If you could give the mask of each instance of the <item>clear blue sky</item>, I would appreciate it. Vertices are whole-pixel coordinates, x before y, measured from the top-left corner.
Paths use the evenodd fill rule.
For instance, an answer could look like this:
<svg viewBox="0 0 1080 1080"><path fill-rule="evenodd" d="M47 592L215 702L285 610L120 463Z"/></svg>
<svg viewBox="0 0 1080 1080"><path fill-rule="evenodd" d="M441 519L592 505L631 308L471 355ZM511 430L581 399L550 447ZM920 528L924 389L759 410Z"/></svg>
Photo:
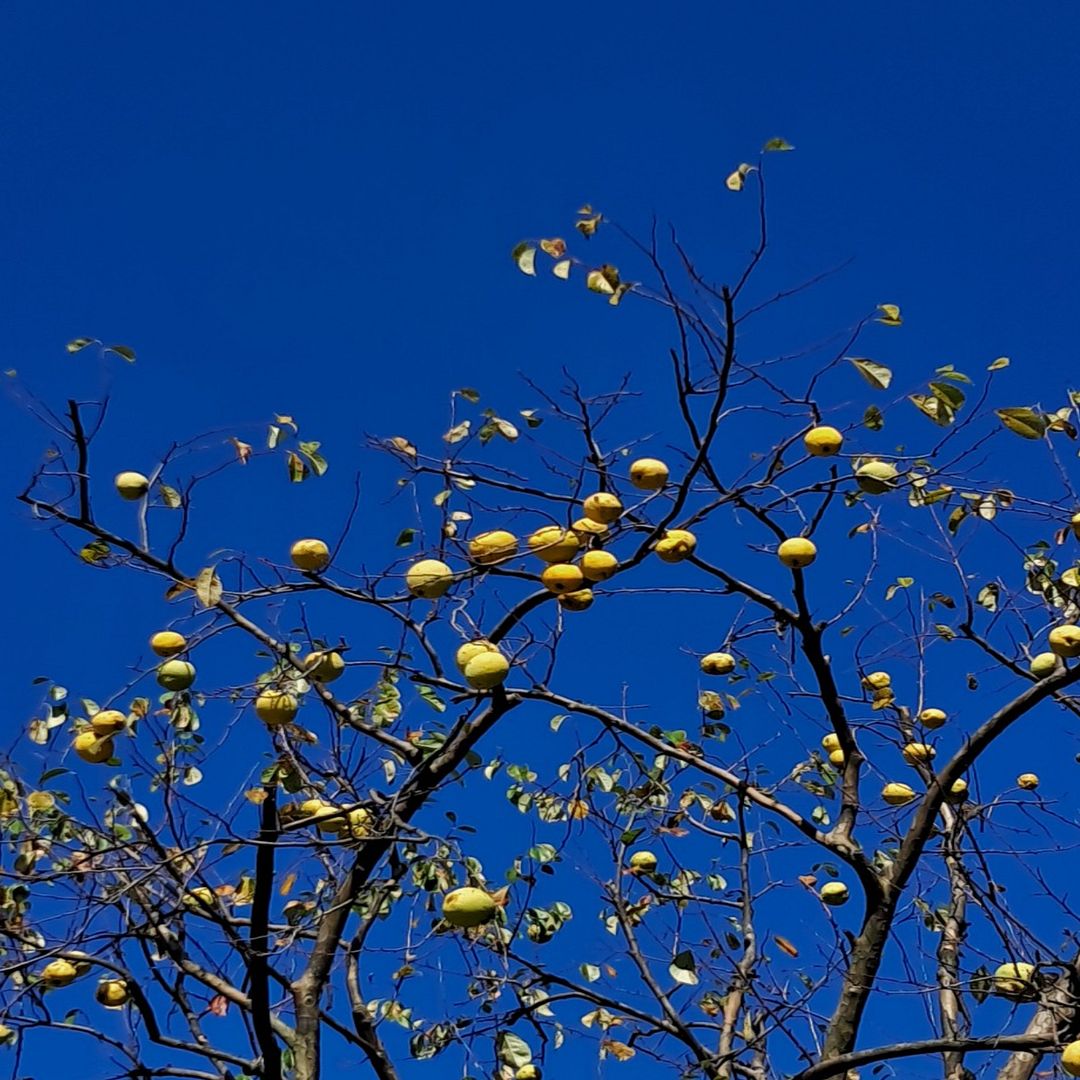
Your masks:
<svg viewBox="0 0 1080 1080"><path fill-rule="evenodd" d="M274 513L227 501L212 509L229 535L205 544L285 543L297 519L326 534L336 528L366 433L432 435L443 430L447 392L471 384L507 411L535 404L517 373L554 386L561 366L585 373L596 391L631 369L647 393L669 346L666 326L517 275L507 254L521 236L569 234L576 206L587 200L626 225L645 230L652 214L674 222L700 263L720 273L748 249L752 234L722 180L775 134L798 147L772 168L771 207L777 285L793 283L852 258L848 270L797 310L807 320L763 335L796 346L846 324L882 299L902 303L906 322L895 364L921 373L940 362L978 368L1002 353L1014 358L1006 383L1021 403L1056 404L1076 358L1076 295L1080 256L1075 216L1079 113L1075 52L1080 13L1072 3L951 5L624 3L611 8L323 4L304 9L274 1L262 4L9 4L0 18L0 174L4 179L0 305L5 331L4 363L52 398L92 393L97 370L63 354L63 342L81 334L131 344L140 360L117 377L113 433L103 440L102 474L146 466L172 438L288 413L325 446L335 472L324 487L274 485ZM151 593L124 599L120 575L95 574L65 559L12 500L42 447L39 428L11 406L0 423L0 548L6 568L2 688L11 736L39 702L29 678L46 673L86 692L131 661L161 607ZM403 523L390 516L367 525L386 545Z"/></svg>

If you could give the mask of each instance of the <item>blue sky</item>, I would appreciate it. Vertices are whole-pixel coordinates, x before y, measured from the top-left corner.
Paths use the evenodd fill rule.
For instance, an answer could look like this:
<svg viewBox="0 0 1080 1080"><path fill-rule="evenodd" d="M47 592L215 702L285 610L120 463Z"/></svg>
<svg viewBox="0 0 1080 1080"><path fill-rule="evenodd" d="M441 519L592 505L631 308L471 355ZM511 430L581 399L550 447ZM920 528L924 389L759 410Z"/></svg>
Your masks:
<svg viewBox="0 0 1080 1080"><path fill-rule="evenodd" d="M521 277L507 255L522 236L566 234L582 201L644 233L653 214L674 224L699 262L719 278L754 242L748 201L724 190L723 177L775 134L798 148L770 162L771 282L780 288L851 260L845 271L752 332L753 349L797 348L849 324L880 300L903 304L903 338L883 345L893 366L917 381L942 362L977 371L1003 353L1014 360L1001 382L1012 403L1057 406L1075 361L1075 294L1080 258L1073 208L1078 160L1075 48L1080 16L1069 3L954 5L789 4L515 8L325 4L309 11L274 2L258 5L19 5L0 16L4 260L0 272L0 309L6 329L4 363L52 401L99 388L101 367L62 348L80 334L133 345L139 362L113 371L112 430L102 440L101 476L152 462L172 439L215 428L256 433L274 411L297 416L305 436L322 440L333 470L322 485L253 481L250 499L219 496L197 538L205 549L254 545L281 553L301 520L313 535L336 530L367 433L433 438L444 430L449 391L471 384L504 413L538 404L518 374L555 389L565 365L598 392L629 370L646 401L661 392L669 333L657 316ZM161 609L156 591L74 565L13 502L42 445L40 429L11 405L0 428L6 495L0 506L0 551L8 568L2 684L10 723L21 723L39 704L30 677L46 673L92 697L134 660ZM406 521L374 504L363 528L385 550ZM638 656L639 642L613 640L604 653Z"/></svg>

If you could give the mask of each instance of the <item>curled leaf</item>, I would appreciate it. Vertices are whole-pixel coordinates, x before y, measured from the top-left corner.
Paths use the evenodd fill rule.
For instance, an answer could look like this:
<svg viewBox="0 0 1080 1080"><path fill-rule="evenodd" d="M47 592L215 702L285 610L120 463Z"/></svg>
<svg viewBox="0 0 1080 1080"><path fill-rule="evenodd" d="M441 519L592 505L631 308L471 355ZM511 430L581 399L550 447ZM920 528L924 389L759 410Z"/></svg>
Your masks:
<svg viewBox="0 0 1080 1080"><path fill-rule="evenodd" d="M893 372L887 367L867 358L858 358L848 357L847 359L873 388L881 390L887 389L891 382Z"/></svg>
<svg viewBox="0 0 1080 1080"><path fill-rule="evenodd" d="M1048 423L1046 418L1030 408L1017 407L996 410L996 414L1007 429L1027 439L1035 440L1041 438L1047 429Z"/></svg>
<svg viewBox="0 0 1080 1080"><path fill-rule="evenodd" d="M565 255L567 248L566 242L562 238L540 239L540 248L547 254L554 259L558 259Z"/></svg>
<svg viewBox="0 0 1080 1080"><path fill-rule="evenodd" d="M525 241L515 246L511 254L520 271L528 276L535 276L535 264L536 248Z"/></svg>
<svg viewBox="0 0 1080 1080"><path fill-rule="evenodd" d="M726 179L725 184L728 189L732 191L740 191L744 188L745 179L754 168L751 164L741 163Z"/></svg>
<svg viewBox="0 0 1080 1080"><path fill-rule="evenodd" d="M894 304L878 304L877 309L881 314L876 321L884 325L891 326L900 326L903 320L902 319L899 306Z"/></svg>
<svg viewBox="0 0 1080 1080"><path fill-rule="evenodd" d="M767 141L762 148L762 152L790 152L796 148L792 144L782 137L776 137Z"/></svg>

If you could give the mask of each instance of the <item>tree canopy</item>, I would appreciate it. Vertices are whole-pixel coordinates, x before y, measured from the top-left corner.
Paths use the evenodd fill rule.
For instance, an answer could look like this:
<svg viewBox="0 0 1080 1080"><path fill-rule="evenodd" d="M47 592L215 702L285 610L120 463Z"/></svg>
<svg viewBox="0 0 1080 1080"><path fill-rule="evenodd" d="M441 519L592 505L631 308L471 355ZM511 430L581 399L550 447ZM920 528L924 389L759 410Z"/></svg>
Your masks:
<svg viewBox="0 0 1080 1080"><path fill-rule="evenodd" d="M47 433L47 448L20 496L31 527L125 595L154 589L161 618L113 643L116 664L92 686L67 686L60 656L41 683L42 709L19 735L0 772L2 1036L16 1054L32 1039L88 1040L114 1076L313 1080L346 1072L394 1080L431 1075L522 1080L571 1075L821 1080L864 1075L1024 1078L1059 1067L1080 1076L1080 962L1070 892L1075 816L1041 788L1032 760L1071 755L1080 651L1080 504L1073 467L1079 393L1044 385L1017 401L1006 357L937 364L907 353L900 299L888 296L837 314L835 334L808 342L789 312L818 286L770 265L765 175L793 146L772 138L753 161L733 167L723 194L758 224L757 246L737 265L705 268L676 232L656 221L642 233L585 204L564 232L521 241L511 255L539 304L559 305L567 288L587 289L598 317L639 319L640 356L594 359L560 341L566 367L559 386L523 375L520 402L495 403L447 370L448 417L442 431L385 431L357 405L366 439L360 461L283 414L259 428L191 435L161 410L162 455L102 474L95 451L118 424L107 397L53 401L7 380ZM291 483L325 486L341 523L331 534L275 518L274 490ZM80 336L68 342L65 364L98 365L114 380L145 359L131 347ZM226 504L290 543L236 547L215 526Z"/></svg>

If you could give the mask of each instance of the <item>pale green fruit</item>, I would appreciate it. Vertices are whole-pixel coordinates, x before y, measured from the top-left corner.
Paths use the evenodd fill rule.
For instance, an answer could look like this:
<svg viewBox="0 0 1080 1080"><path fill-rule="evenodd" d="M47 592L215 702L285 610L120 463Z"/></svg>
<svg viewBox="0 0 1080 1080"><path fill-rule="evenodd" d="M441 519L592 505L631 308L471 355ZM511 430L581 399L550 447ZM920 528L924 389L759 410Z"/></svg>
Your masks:
<svg viewBox="0 0 1080 1080"><path fill-rule="evenodd" d="M286 691L278 689L268 689L261 692L255 699L254 706L256 714L267 726L274 727L286 725L292 721L297 714L299 705L296 697Z"/></svg>
<svg viewBox="0 0 1080 1080"><path fill-rule="evenodd" d="M869 494L883 494L894 487L898 472L892 464L882 461L874 460L865 463L858 468L855 473L856 481L861 490Z"/></svg>
<svg viewBox="0 0 1080 1080"><path fill-rule="evenodd" d="M509 661L499 652L482 652L472 658L465 666L463 673L467 683L474 689L483 690L488 690L500 685L504 682L508 674L510 666Z"/></svg>
<svg viewBox="0 0 1080 1080"><path fill-rule="evenodd" d="M632 854L629 860L629 865L631 869L640 873L652 874L658 866L658 858L653 852L646 850L642 850Z"/></svg>
<svg viewBox="0 0 1080 1080"><path fill-rule="evenodd" d="M444 896L442 902L442 917L449 924L458 928L470 928L479 926L494 919L498 906L494 898L483 889L465 886L454 890Z"/></svg>
<svg viewBox="0 0 1080 1080"><path fill-rule="evenodd" d="M125 471L116 475L114 479L114 486L120 497L128 501L136 501L145 496L149 489L150 481L145 475L132 471Z"/></svg>
<svg viewBox="0 0 1080 1080"><path fill-rule="evenodd" d="M1060 662L1057 655L1052 652L1046 652L1036 655L1030 662L1029 670L1036 678L1043 679L1052 676L1057 670Z"/></svg>
<svg viewBox="0 0 1080 1080"><path fill-rule="evenodd" d="M1023 1000L1033 996L1036 989L1033 981L1035 973L1034 965L1023 962L1011 962L1000 965L995 971L993 977L994 990L998 995L1015 1000Z"/></svg>
<svg viewBox="0 0 1080 1080"><path fill-rule="evenodd" d="M444 595L453 583L453 571L446 563L435 559L425 559L414 563L408 570L405 576L407 589L415 596L426 599L436 599Z"/></svg>
<svg viewBox="0 0 1080 1080"><path fill-rule="evenodd" d="M819 896L823 903L832 906L839 906L845 904L848 900L850 895L848 886L842 882L836 881L825 883L819 892Z"/></svg>

